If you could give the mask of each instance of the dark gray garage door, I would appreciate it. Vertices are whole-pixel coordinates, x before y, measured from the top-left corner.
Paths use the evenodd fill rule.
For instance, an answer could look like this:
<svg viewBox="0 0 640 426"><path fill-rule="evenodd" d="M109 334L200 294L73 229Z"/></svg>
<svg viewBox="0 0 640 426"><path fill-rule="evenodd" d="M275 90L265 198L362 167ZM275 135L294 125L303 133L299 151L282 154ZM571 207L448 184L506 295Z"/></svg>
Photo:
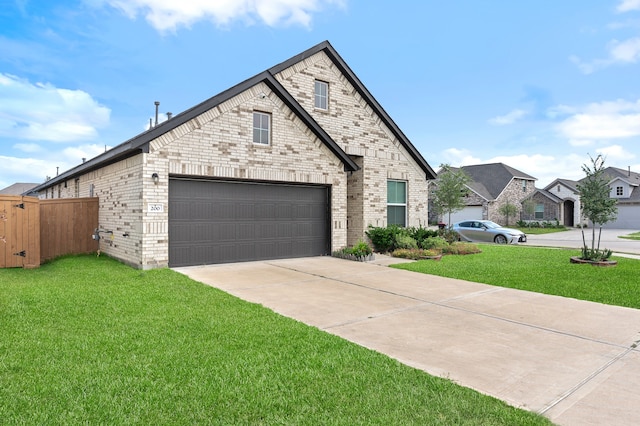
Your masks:
<svg viewBox="0 0 640 426"><path fill-rule="evenodd" d="M323 255L330 253L329 220L329 188L320 186L297 186L293 185L193 180L171 178L169 184L169 266L183 266Z"/></svg>

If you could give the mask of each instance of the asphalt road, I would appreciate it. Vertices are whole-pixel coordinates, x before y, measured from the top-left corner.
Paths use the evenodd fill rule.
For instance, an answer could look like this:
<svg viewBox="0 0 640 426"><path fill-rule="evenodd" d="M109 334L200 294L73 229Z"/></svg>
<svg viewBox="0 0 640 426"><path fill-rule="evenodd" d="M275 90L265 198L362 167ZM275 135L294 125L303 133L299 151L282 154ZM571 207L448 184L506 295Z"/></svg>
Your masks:
<svg viewBox="0 0 640 426"><path fill-rule="evenodd" d="M527 235L528 242L525 245L567 248L575 248L580 249L583 245L582 229L575 228L567 231L548 234L536 235ZM632 240L618 237L639 231L624 229L602 229L602 233L600 237L600 249L611 249L615 254L627 254L640 255L640 240ZM594 229L588 228L584 230L584 236L588 245L590 246ZM596 240L598 236L598 229L595 228Z"/></svg>

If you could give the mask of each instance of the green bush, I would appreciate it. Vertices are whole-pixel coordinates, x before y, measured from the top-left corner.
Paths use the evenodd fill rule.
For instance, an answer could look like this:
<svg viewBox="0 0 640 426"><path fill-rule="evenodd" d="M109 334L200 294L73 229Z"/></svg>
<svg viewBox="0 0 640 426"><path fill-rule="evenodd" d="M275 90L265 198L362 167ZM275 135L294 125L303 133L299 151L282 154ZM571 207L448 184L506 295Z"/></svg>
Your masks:
<svg viewBox="0 0 640 426"><path fill-rule="evenodd" d="M438 230L432 230L421 227L407 227L406 230L407 234L414 239L417 243L419 248L429 248L427 247L423 247L423 244L426 239L438 236Z"/></svg>
<svg viewBox="0 0 640 426"><path fill-rule="evenodd" d="M581 252L581 259L593 261L605 261L609 259L612 255L612 251L608 249L598 250L600 249L591 249L583 245Z"/></svg>
<svg viewBox="0 0 640 426"><path fill-rule="evenodd" d="M377 227L369 226L368 230L365 232L367 236L371 241L376 251L383 253L395 250L396 236L404 233L406 236L406 230L396 225L391 225L387 227Z"/></svg>
<svg viewBox="0 0 640 426"><path fill-rule="evenodd" d="M418 247L417 241L409 235L405 235L400 233L395 236L394 251L400 249L417 249Z"/></svg>
<svg viewBox="0 0 640 426"><path fill-rule="evenodd" d="M430 237L426 239L422 242L422 244L421 248L426 249L434 249L441 250L450 244L447 241L440 237L435 236L437 237Z"/></svg>
<svg viewBox="0 0 640 426"><path fill-rule="evenodd" d="M355 255L357 257L364 257L369 255L372 254L372 248L365 242L361 240L351 248L351 254Z"/></svg>

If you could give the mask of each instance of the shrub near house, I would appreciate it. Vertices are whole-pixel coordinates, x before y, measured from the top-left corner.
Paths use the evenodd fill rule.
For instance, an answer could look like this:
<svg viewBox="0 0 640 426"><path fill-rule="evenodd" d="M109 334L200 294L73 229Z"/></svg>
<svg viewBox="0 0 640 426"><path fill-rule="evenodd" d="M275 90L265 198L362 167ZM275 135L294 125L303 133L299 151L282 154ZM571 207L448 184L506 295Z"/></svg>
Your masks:
<svg viewBox="0 0 640 426"><path fill-rule="evenodd" d="M377 252L389 253L393 256L414 259L428 258L444 254L470 254L482 252L477 245L469 243L459 242L454 239L449 240L445 237L452 231L445 229L436 231L427 229L420 227L412 227L404 228L396 226L380 227L370 227L366 233Z"/></svg>

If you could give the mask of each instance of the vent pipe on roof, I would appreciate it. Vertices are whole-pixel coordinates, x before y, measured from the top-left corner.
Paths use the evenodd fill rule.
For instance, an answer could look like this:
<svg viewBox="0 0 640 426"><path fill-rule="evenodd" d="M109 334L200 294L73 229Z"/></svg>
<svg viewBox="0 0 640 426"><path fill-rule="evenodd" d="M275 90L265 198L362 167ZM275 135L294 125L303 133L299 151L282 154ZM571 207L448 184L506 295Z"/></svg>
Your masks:
<svg viewBox="0 0 640 426"><path fill-rule="evenodd" d="M172 114L171 112L167 112L166 114L167 116L167 120L170 120L172 118Z"/></svg>
<svg viewBox="0 0 640 426"><path fill-rule="evenodd" d="M84 156L82 159L82 163L85 163L86 162L86 158Z"/></svg>
<svg viewBox="0 0 640 426"><path fill-rule="evenodd" d="M155 126L159 125L158 124L158 114L160 102L158 101L156 101L154 102L155 106Z"/></svg>
<svg viewBox="0 0 640 426"><path fill-rule="evenodd" d="M630 166L628 166L628 176L631 177L631 173Z"/></svg>
<svg viewBox="0 0 640 426"><path fill-rule="evenodd" d="M56 169L56 176L60 175L59 174L59 166L57 166Z"/></svg>

